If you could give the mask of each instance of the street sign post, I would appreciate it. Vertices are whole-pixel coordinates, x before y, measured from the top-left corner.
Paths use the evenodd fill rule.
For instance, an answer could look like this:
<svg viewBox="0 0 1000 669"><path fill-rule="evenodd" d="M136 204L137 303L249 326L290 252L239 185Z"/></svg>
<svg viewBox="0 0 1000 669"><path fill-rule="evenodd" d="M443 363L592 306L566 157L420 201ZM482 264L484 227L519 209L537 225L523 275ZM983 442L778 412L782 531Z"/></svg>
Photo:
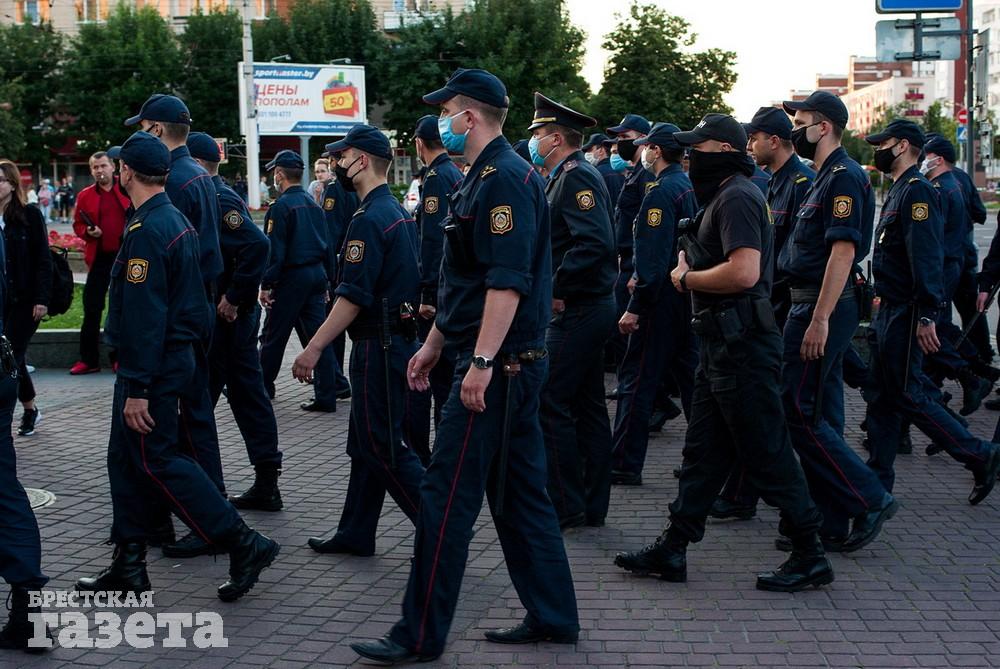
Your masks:
<svg viewBox="0 0 1000 669"><path fill-rule="evenodd" d="M876 12L881 13L907 13L930 12L959 12L963 7L963 0L876 0Z"/></svg>
<svg viewBox="0 0 1000 669"><path fill-rule="evenodd" d="M958 125L956 128L956 142L960 144L966 142L967 136L967 125Z"/></svg>
<svg viewBox="0 0 1000 669"><path fill-rule="evenodd" d="M957 112L956 116L956 120L959 125L964 126L968 125L968 113L967 109L963 108Z"/></svg>
<svg viewBox="0 0 1000 669"><path fill-rule="evenodd" d="M924 18L920 16L914 19L901 19L878 21L876 25L876 59L880 62L935 60L958 60L961 56L961 28L958 18Z"/></svg>

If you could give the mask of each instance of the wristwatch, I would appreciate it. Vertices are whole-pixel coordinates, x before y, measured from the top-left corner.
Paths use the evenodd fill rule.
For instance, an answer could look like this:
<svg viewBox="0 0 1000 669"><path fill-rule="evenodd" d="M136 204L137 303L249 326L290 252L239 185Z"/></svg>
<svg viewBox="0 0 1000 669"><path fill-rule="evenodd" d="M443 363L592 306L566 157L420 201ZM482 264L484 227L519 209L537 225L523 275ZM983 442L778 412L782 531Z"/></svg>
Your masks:
<svg viewBox="0 0 1000 669"><path fill-rule="evenodd" d="M924 316L919 318L918 322L920 326L924 327L928 327L934 324L934 320L928 317Z"/></svg>
<svg viewBox="0 0 1000 669"><path fill-rule="evenodd" d="M472 359L472 364L475 368L483 370L491 368L494 364L494 360L481 355L474 355Z"/></svg>
<svg viewBox="0 0 1000 669"><path fill-rule="evenodd" d="M679 283L683 291L689 291L686 282L686 275L692 270L688 269L682 273L679 279Z"/></svg>

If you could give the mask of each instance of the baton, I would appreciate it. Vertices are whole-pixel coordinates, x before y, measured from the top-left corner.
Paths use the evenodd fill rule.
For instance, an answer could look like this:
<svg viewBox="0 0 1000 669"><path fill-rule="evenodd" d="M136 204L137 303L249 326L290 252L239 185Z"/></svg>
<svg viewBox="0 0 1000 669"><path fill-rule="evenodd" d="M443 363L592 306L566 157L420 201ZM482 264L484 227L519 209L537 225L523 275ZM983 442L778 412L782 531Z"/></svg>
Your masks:
<svg viewBox="0 0 1000 669"><path fill-rule="evenodd" d="M396 470L396 446L394 432L394 421L392 407L392 397L390 381L390 359L391 337L389 322L388 298L382 298L382 313L380 337L383 350L384 374L385 380L387 412L390 468Z"/></svg>
<svg viewBox="0 0 1000 669"><path fill-rule="evenodd" d="M966 339L977 322L988 310L994 301L1000 288L1000 281L993 286L989 292L982 311L977 311L963 331L960 337L954 345L957 350Z"/></svg>
<svg viewBox="0 0 1000 669"><path fill-rule="evenodd" d="M503 368L505 379L505 402L501 441L498 457L498 466L495 506L497 518L503 516L505 497L505 489L509 451L512 403L513 377L520 372L520 364L514 355L508 357L504 364Z"/></svg>

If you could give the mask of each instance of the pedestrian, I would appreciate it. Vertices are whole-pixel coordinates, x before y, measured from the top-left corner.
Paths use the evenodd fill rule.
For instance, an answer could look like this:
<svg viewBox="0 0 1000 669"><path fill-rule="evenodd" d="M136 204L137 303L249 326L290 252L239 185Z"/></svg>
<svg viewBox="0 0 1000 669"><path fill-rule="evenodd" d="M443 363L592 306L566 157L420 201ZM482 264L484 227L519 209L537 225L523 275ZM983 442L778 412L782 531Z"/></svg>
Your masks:
<svg viewBox="0 0 1000 669"><path fill-rule="evenodd" d="M41 211L35 206L27 205L17 166L9 160L0 160L0 226L2 226L7 254L6 281L7 299L4 304L4 334L10 342L18 367L18 397L23 409L18 435L31 436L42 417L36 403L36 391L27 367L26 354L31 339L48 310L52 280L52 264L46 227Z"/></svg>
<svg viewBox="0 0 1000 669"><path fill-rule="evenodd" d="M233 189L246 204L248 201L248 194L247 183L242 173L237 173L234 180Z"/></svg>
<svg viewBox="0 0 1000 669"><path fill-rule="evenodd" d="M605 133L593 133L581 148L587 161L598 169L604 180L613 206L617 203L617 199L624 184L625 176L611 166L610 149L613 143Z"/></svg>
<svg viewBox="0 0 1000 669"><path fill-rule="evenodd" d="M262 175L259 184L260 196L263 202L270 201L272 197L267 181L266 175Z"/></svg>
<svg viewBox="0 0 1000 669"><path fill-rule="evenodd" d="M307 191L318 204L322 205L323 201L323 194L326 186L332 176L329 159L325 158L320 158L315 161L313 171L315 179L309 183Z"/></svg>
<svg viewBox="0 0 1000 669"><path fill-rule="evenodd" d="M76 196L70 177L63 176L58 192L59 221L63 223L68 222L75 203Z"/></svg>
<svg viewBox="0 0 1000 669"><path fill-rule="evenodd" d="M38 191L38 204L46 224L50 221L50 216L53 204L54 192L51 186L50 179L44 178Z"/></svg>
<svg viewBox="0 0 1000 669"><path fill-rule="evenodd" d="M110 542L115 545L111 564L96 577L79 578L76 587L82 591L118 591L139 593L152 590L145 563L147 542L154 539L173 511L202 541L230 554L229 580L217 589L219 599L232 602L247 593L281 550L277 543L246 526L239 514L200 465L182 450L177 438L183 414L177 410L180 398L200 394L196 349L206 339L214 316L206 307L199 258L198 235L187 219L173 206L164 189L171 166L170 152L155 136L139 130L110 154L122 162L120 180L136 209L129 220L113 273L106 336L119 350L119 368L115 384L108 458L113 514Z"/></svg>
<svg viewBox="0 0 1000 669"><path fill-rule="evenodd" d="M362 657L390 663L434 659L442 654L455 611L473 529L486 493L512 581L527 611L524 622L512 628L486 632L487 639L501 643L576 642L579 624L573 584L554 509L546 493L545 454L538 418L538 398L547 370L543 336L551 304L551 259L548 209L542 180L512 149L501 133L509 102L503 82L484 70L458 69L443 88L423 97L428 104L440 105L439 132L444 147L451 153L464 154L471 168L452 200L452 225L448 227L435 325L407 368L412 389L427 390L429 375L447 339L459 351L454 383L437 432L430 465L422 483L414 550L401 619L381 640L350 644Z"/></svg>
<svg viewBox="0 0 1000 669"><path fill-rule="evenodd" d="M112 270L121 242L127 211L131 205L129 198L120 190L112 162L105 151L93 153L89 160L89 167L95 183L85 188L80 192L74 214L73 228L77 236L85 241L84 258L88 271L83 293L84 314L80 334L80 358L68 371L72 376L100 372L100 353L99 342L102 318ZM108 353L113 369L116 361L116 352L112 350Z"/></svg>

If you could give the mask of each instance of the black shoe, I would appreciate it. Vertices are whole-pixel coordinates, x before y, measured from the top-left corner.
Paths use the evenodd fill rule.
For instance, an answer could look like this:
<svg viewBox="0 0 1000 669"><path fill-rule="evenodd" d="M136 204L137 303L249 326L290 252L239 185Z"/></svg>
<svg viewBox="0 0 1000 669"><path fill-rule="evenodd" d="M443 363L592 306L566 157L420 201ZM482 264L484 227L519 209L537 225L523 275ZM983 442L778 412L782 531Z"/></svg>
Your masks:
<svg viewBox="0 0 1000 669"><path fill-rule="evenodd" d="M339 400L343 400L350 399L352 395L352 391L350 387L341 390L336 393L336 398Z"/></svg>
<svg viewBox="0 0 1000 669"><path fill-rule="evenodd" d="M654 543L636 551L617 554L614 561L615 565L637 575L659 575L659 579L671 582L686 582L686 541L670 538L668 529L656 539Z"/></svg>
<svg viewBox="0 0 1000 669"><path fill-rule="evenodd" d="M648 428L649 432L660 432L667 421L673 420L683 414L682 409L674 402L669 398L667 398L664 405L655 409L651 415L648 424Z"/></svg>
<svg viewBox="0 0 1000 669"><path fill-rule="evenodd" d="M390 665L414 661L421 662L429 662L438 658L441 654L431 655L421 655L402 646L393 641L388 636L377 640L350 643L350 647L361 657Z"/></svg>
<svg viewBox="0 0 1000 669"><path fill-rule="evenodd" d="M487 640L497 643L508 644L525 644L541 642L547 642L563 644L575 644L578 639L578 632L551 632L529 627L525 622L513 627L486 631L484 635Z"/></svg>
<svg viewBox="0 0 1000 669"><path fill-rule="evenodd" d="M169 516L161 525L150 531L150 537L147 542L150 547L163 547L172 544L176 542L176 537L172 521Z"/></svg>
<svg viewBox="0 0 1000 669"><path fill-rule="evenodd" d="M843 552L843 546L849 536L821 536L822 545L826 552L832 552L836 553ZM775 549L784 552L791 552L793 549L793 543L788 537L780 536L774 540Z"/></svg>
<svg viewBox="0 0 1000 669"><path fill-rule="evenodd" d="M319 412L332 413L336 412L336 406L331 407L327 405L319 403L315 398L306 402L300 404L301 409L308 412Z"/></svg>
<svg viewBox="0 0 1000 669"><path fill-rule="evenodd" d="M586 525L590 527L604 527L606 523L606 519L604 516L600 517L593 517L588 515L586 521Z"/></svg>
<svg viewBox="0 0 1000 669"><path fill-rule="evenodd" d="M317 537L308 538L308 546L318 553L329 554L348 554L363 557L369 557L374 555L374 549L368 550L359 550L345 543L336 534L329 539L324 539Z"/></svg>
<svg viewBox="0 0 1000 669"><path fill-rule="evenodd" d="M866 512L854 519L851 532L847 540L843 543L841 552L848 553L861 549L873 541L878 535L884 523L895 515L899 507L898 503L890 493L886 492L878 507L871 508Z"/></svg>
<svg viewBox="0 0 1000 669"><path fill-rule="evenodd" d="M615 485L636 486L642 486L642 480L641 473L632 473L619 470L612 470L611 482Z"/></svg>
<svg viewBox="0 0 1000 669"><path fill-rule="evenodd" d="M146 547L144 543L135 542L116 545L111 565L105 569L96 577L85 577L78 580L76 584L76 591L118 591L138 594L152 590L146 567Z"/></svg>
<svg viewBox="0 0 1000 669"><path fill-rule="evenodd" d="M993 411L1000 411L1000 397L997 397L986 400L982 403L982 406L987 409Z"/></svg>
<svg viewBox="0 0 1000 669"><path fill-rule="evenodd" d="M725 499L721 497L717 497L709 512L709 516L715 519L722 520L751 520L756 514L756 505L745 505Z"/></svg>
<svg viewBox="0 0 1000 669"><path fill-rule="evenodd" d="M788 559L774 571L758 575L755 587L760 590L780 592L797 592L810 587L817 588L831 583L835 580L831 564L824 554L823 548L818 535L813 535L793 541L793 549Z"/></svg>
<svg viewBox="0 0 1000 669"><path fill-rule="evenodd" d="M574 515L559 519L560 530L565 530L583 526L583 525L587 524L586 514L582 512Z"/></svg>
<svg viewBox="0 0 1000 669"><path fill-rule="evenodd" d="M0 649L13 650L21 650L28 653L39 654L50 649L52 637L48 629L48 625L44 622L45 636L50 642L45 645L31 645L35 638L34 621L28 616L41 614L41 606L29 607L29 589L19 586L11 585L11 607L7 623L0 631Z"/></svg>
<svg viewBox="0 0 1000 669"><path fill-rule="evenodd" d="M968 500L970 505L976 505L983 501L990 493L994 487L997 481L998 473L1000 473L1000 446L993 444L991 452L986 464L978 471L974 473L975 480L975 484L969 496Z"/></svg>
<svg viewBox="0 0 1000 669"><path fill-rule="evenodd" d="M983 400L989 396L992 390L992 382L986 379L976 376L970 372L959 373L959 381L963 391L963 404L959 412L963 416L969 415L977 410L981 404Z"/></svg>
<svg viewBox="0 0 1000 669"><path fill-rule="evenodd" d="M37 425L41 419L41 412L36 408L34 409L25 409L23 413L20 425L18 429L18 436L29 436L34 434Z"/></svg>
<svg viewBox="0 0 1000 669"><path fill-rule="evenodd" d="M230 543L230 565L229 570L230 578L216 590L219 599L225 602L234 602L251 590L258 580L261 572L271 564L280 552L280 545L262 534L248 527L241 520L235 537Z"/></svg>
<svg viewBox="0 0 1000 669"><path fill-rule="evenodd" d="M255 471L255 480L249 490L242 494L230 498L231 503L238 509L252 509L266 511L280 511L283 507L283 503L277 483L280 470L276 468L257 467Z"/></svg>
<svg viewBox="0 0 1000 669"><path fill-rule="evenodd" d="M897 454L912 454L913 448L912 440L908 431L902 435L897 445Z"/></svg>
<svg viewBox="0 0 1000 669"><path fill-rule="evenodd" d="M193 532L190 532L179 540L171 544L162 546L162 552L164 556L174 558L191 558L203 555L219 555L227 552L224 547L217 544L211 544L207 542Z"/></svg>

